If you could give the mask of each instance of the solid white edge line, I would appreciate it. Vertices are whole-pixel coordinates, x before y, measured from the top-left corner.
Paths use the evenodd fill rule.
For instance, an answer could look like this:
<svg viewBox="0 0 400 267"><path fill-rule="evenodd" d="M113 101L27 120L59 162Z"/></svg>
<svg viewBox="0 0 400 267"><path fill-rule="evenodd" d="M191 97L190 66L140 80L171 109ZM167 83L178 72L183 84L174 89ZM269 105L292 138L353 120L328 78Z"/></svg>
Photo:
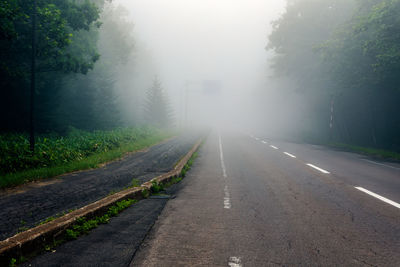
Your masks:
<svg viewBox="0 0 400 267"><path fill-rule="evenodd" d="M282 152L285 154L289 156L289 157L296 158L296 156L294 156L294 155L287 152Z"/></svg>
<svg viewBox="0 0 400 267"><path fill-rule="evenodd" d="M309 163L305 164L325 174L330 174L330 172L316 166L312 164Z"/></svg>
<svg viewBox="0 0 400 267"><path fill-rule="evenodd" d="M400 208L400 204L396 202L379 195L368 190L364 188L360 187L354 187L357 189L378 199L391 205L397 208Z"/></svg>
<svg viewBox="0 0 400 267"><path fill-rule="evenodd" d="M380 163L373 161L365 159L361 159L364 161L374 164L390 168L398 170L400 170L400 168L392 166L385 164Z"/></svg>
<svg viewBox="0 0 400 267"><path fill-rule="evenodd" d="M275 145L270 145L270 147L277 150L279 148L275 146L273 146Z"/></svg>

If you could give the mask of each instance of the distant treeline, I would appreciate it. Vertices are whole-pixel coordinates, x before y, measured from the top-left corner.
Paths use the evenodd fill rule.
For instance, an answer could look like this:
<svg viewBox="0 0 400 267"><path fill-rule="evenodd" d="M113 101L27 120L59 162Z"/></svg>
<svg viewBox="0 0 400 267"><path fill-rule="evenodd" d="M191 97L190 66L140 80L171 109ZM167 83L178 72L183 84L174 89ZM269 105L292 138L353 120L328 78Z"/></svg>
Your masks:
<svg viewBox="0 0 400 267"><path fill-rule="evenodd" d="M137 56L132 33L133 26L127 18L127 12L105 0L37 0L36 18L36 81L35 104L35 131L39 133L50 132L66 133L69 127L87 130L102 129L110 129L123 126L132 126L137 124L140 111L145 103L139 103L134 96L132 82L134 74L131 60ZM25 132L29 130L32 36L33 1L17 0L0 1L0 132ZM149 78L147 87L152 84ZM129 77L124 80L120 77ZM146 87L140 90L145 91Z"/></svg>
<svg viewBox="0 0 400 267"><path fill-rule="evenodd" d="M278 88L284 95L296 94L305 99L306 107L299 127L303 137L316 141L329 141L350 143L359 145L380 147L400 151L400 0L288 0L287 10L273 25L273 31L269 38L269 44L267 48L275 52L273 67L276 79L286 85ZM332 128L330 128L330 116L333 115Z"/></svg>

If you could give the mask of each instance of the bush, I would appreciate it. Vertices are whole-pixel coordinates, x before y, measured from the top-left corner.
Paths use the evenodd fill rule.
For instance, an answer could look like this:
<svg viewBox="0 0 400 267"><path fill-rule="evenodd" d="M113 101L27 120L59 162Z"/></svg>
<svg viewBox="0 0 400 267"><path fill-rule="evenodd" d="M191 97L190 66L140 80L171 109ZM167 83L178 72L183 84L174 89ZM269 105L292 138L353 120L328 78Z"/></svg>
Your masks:
<svg viewBox="0 0 400 267"><path fill-rule="evenodd" d="M71 129L66 137L53 134L45 136L40 136L36 139L35 154L31 155L28 136L23 134L6 134L0 135L0 175L31 169L53 166L79 161L93 154L105 152L150 136L156 134L156 130L151 128L124 128L107 131L100 131L88 132L75 129Z"/></svg>

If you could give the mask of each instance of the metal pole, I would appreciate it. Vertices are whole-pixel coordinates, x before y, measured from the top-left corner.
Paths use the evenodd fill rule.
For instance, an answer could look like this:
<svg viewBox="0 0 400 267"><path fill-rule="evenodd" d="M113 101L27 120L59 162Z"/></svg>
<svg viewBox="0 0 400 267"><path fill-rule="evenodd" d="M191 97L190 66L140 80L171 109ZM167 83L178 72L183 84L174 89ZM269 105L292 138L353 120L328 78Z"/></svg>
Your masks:
<svg viewBox="0 0 400 267"><path fill-rule="evenodd" d="M35 144L34 127L34 108L35 100L34 96L35 92L35 84L36 76L35 78L36 54L36 20L37 0L33 0L32 24L31 34L32 40L31 39L32 44L31 55L31 74L30 95L30 149L32 153L33 155L34 153Z"/></svg>

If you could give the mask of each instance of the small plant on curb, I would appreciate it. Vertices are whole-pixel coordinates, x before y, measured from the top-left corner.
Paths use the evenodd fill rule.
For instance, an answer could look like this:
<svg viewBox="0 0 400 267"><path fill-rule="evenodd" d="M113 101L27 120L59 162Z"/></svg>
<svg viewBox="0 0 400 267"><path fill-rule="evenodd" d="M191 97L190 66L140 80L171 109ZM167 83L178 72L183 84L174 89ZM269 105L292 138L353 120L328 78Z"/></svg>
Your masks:
<svg viewBox="0 0 400 267"><path fill-rule="evenodd" d="M140 180L136 178L133 178L131 182L131 186L129 187L138 187L142 184L140 184Z"/></svg>
<svg viewBox="0 0 400 267"><path fill-rule="evenodd" d="M152 185L150 189L152 193L159 193L159 192L164 190L164 188L163 184L156 181L152 181Z"/></svg>
<svg viewBox="0 0 400 267"><path fill-rule="evenodd" d="M67 240L77 239L80 235L87 234L93 229L98 227L99 224L104 224L108 223L111 217L117 216L120 212L129 207L138 201L134 199L128 199L124 200L118 202L112 206L108 209L107 213L102 216L96 217L93 219L88 220L87 218L83 217L77 219L75 224L67 230L65 235Z"/></svg>
<svg viewBox="0 0 400 267"><path fill-rule="evenodd" d="M9 267L13 267L18 266L16 265L17 261L15 258L11 258L9 265Z"/></svg>
<svg viewBox="0 0 400 267"><path fill-rule="evenodd" d="M197 157L197 152L195 152L184 166L182 169L180 176L182 177L186 177L185 176L187 172L191 167L193 164L194 159Z"/></svg>
<svg viewBox="0 0 400 267"><path fill-rule="evenodd" d="M142 193L142 197L144 198L148 198L150 195L150 191L147 189L143 189L141 193Z"/></svg>
<svg viewBox="0 0 400 267"><path fill-rule="evenodd" d="M33 252L27 255L26 254L27 258L31 258L37 255L43 251L52 251L54 248L67 241L76 239L80 236L89 233L92 229L96 228L100 224L104 224L108 223L111 218L118 215L122 211L138 201L134 199L125 199L127 200L122 200L116 203L108 209L107 213L101 216L96 217L92 219L88 219L85 217L78 218L74 224L68 228L63 236L57 239L53 239L51 243L44 244L41 250ZM10 258L9 266L17 266L17 264L21 264L27 260L25 257L21 256L18 260L14 258Z"/></svg>

